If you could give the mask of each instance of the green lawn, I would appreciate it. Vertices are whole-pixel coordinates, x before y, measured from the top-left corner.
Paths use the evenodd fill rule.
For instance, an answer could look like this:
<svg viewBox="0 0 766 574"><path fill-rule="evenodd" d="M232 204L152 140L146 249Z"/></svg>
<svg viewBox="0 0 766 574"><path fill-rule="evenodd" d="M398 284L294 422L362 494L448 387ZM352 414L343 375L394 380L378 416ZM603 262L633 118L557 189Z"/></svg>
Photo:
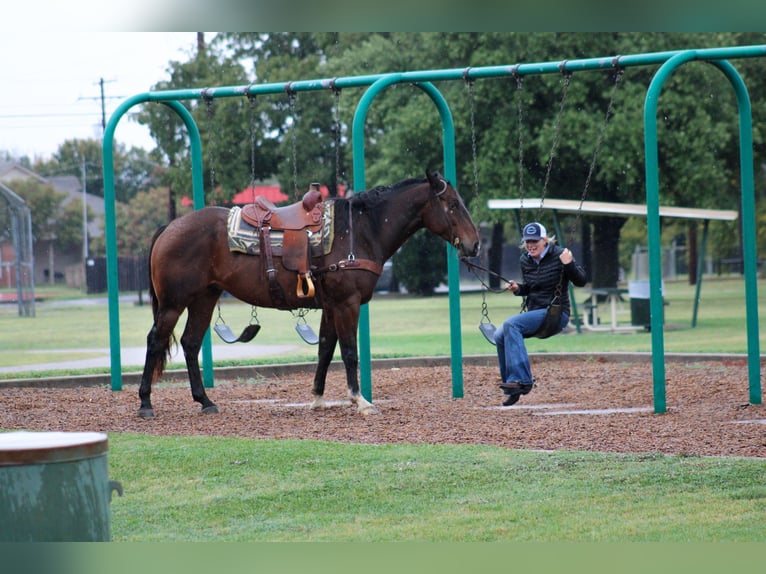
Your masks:
<svg viewBox="0 0 766 574"><path fill-rule="evenodd" d="M38 304L36 318L19 317L13 306L4 306L0 311L3 328L0 334L0 367L49 362L70 358L86 358L94 354L87 349L102 349L110 347L108 307L75 300L65 306L48 303ZM692 329L691 324L695 288L684 281L666 283L666 324L664 339L666 352L723 353L747 353L748 345L745 323L746 312L743 280L739 277L706 278L701 292L697 326ZM450 322L448 296L440 295L426 298L378 294L369 305L371 332L371 351L373 358L389 357L450 356ZM530 339L528 345L529 352L651 352L651 334L643 331L616 334L608 331L573 333L544 340ZM296 317L290 312L258 308L258 318L263 327L252 344L299 345L299 351L286 355L277 352L245 363L314 361L317 347L304 344L295 331ZM494 353L494 347L487 342L478 330L482 315L482 295L474 292L461 294L462 352L466 355ZM119 307L120 342L123 347L143 347L152 321L150 306L123 302ZM506 317L519 311L520 299L509 294L488 293L486 299L490 320L499 325ZM225 320L236 333L250 321L251 307L235 300L226 300L220 305ZM759 283L759 317L762 324L766 313L766 291L762 279ZM626 299L617 316L622 325L630 325L630 303ZM318 331L319 311L310 311L305 320ZM579 304L587 299L588 294L578 289L576 297ZM600 310L601 317L608 317L608 307L602 303ZM759 347L764 348L766 335L761 329ZM214 334L213 343L221 343Z"/></svg>
<svg viewBox="0 0 766 574"><path fill-rule="evenodd" d="M110 436L110 476L125 485L125 496L112 500L113 538L117 541L311 541L360 542L403 541L457 542L520 541L553 542L643 542L766 541L766 461L758 459L520 451L485 446L336 444L316 441L256 440L210 437L177 438L125 434Z"/></svg>

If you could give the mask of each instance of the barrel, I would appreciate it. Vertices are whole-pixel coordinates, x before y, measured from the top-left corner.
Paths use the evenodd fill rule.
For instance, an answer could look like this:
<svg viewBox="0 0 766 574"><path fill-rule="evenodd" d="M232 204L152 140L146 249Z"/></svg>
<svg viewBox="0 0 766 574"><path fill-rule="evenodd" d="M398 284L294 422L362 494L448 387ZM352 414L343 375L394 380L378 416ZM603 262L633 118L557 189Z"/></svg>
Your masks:
<svg viewBox="0 0 766 574"><path fill-rule="evenodd" d="M110 500L113 487L121 493L119 483L109 482L107 459L107 435L95 432L0 432L0 538L0 542L34 542L111 541L110 520Z"/></svg>

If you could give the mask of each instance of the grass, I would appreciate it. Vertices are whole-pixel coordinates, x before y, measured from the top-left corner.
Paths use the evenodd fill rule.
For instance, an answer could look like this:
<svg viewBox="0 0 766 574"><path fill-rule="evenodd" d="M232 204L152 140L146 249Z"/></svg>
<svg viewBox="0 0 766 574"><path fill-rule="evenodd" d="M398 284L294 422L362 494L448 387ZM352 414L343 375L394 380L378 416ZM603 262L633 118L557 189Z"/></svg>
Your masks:
<svg viewBox="0 0 766 574"><path fill-rule="evenodd" d="M4 306L0 311L4 327L0 333L0 367L6 367L96 356L92 349L106 349L110 345L108 307L103 304L94 304L80 297L63 303L38 304L36 318L18 317L14 306ZM682 281L666 282L666 325L664 340L666 352L723 353L747 353L748 345L745 323L746 311L743 279L737 277L705 278L701 291L697 327L690 328L695 288ZM450 323L448 298L442 295L426 298L378 294L369 305L373 358L393 357L450 356ZM528 339L528 351L535 352L648 352L652 350L651 334L643 331L616 334L609 331L574 333L543 340ZM316 347L304 344L295 332L296 317L289 312L258 308L258 318L263 327L252 344L271 345L298 345L298 350L289 354L277 352L254 359L216 362L220 366L307 361L315 361ZM494 347L487 343L477 328L481 320L482 298L481 293L463 293L461 297L462 352L466 355L494 353ZM152 321L150 307L129 302L119 306L120 344L124 347L143 347ZM488 293L486 299L490 318L496 325L519 310L520 299L509 294ZM251 307L235 300L225 300L221 306L224 319L236 333L250 321ZM759 321L763 322L766 312L765 281L759 282ZM627 300L617 314L621 324L630 324L630 305ZM319 311L310 311L305 320L318 331ZM602 303L600 310L601 317L608 317L608 307ZM760 332L759 349L766 343L766 333ZM582 303L587 297L586 293L577 291L577 300ZM54 291L58 298L67 297L60 287ZM214 335L213 343L221 343ZM170 368L183 367L171 363ZM28 376L41 376L30 372Z"/></svg>
<svg viewBox="0 0 766 574"><path fill-rule="evenodd" d="M164 437L116 433L109 436L110 478L121 481L126 495L111 502L113 539L120 542L167 541L344 542L419 541L444 543L497 541L576 542L718 541L763 542L766 537L766 488L763 484L766 463L763 459L525 451L478 445L367 445L285 440L281 441L209 437ZM62 305L40 304L35 318L18 317L12 309L0 309L0 365L22 365L64 355L61 349L76 349L79 356L109 345L108 307L75 300ZM705 279L697 328L689 328L694 289L682 282L666 285L666 351L746 353L744 287L740 278ZM448 297L415 298L377 295L370 306L373 357L449 355ZM642 332L630 334L595 333L563 335L543 341L529 340L530 351L650 351L650 335ZM482 295L468 292L461 297L464 354L487 354L495 351L478 332ZM294 330L295 320L288 312L258 309L262 329L256 344L301 344ZM120 306L121 345L142 346L151 321L150 308L127 303ZM490 317L497 323L518 310L518 300L511 295L487 295ZM249 321L250 306L227 300L221 309L235 332ZM272 356L247 363L313 360L316 347L303 346L297 354ZM311 312L306 319L316 328L319 314ZM620 314L621 321L629 322L629 305Z"/></svg>
<svg viewBox="0 0 766 574"><path fill-rule="evenodd" d="M625 542L766 541L766 488L762 480L766 466L764 460L642 455L518 451L486 446L336 444L314 441L157 437L122 434L110 436L110 476L124 483L125 495L112 501L112 528L114 541L300 541L371 542L394 541L463 542L513 541L562 542Z"/></svg>

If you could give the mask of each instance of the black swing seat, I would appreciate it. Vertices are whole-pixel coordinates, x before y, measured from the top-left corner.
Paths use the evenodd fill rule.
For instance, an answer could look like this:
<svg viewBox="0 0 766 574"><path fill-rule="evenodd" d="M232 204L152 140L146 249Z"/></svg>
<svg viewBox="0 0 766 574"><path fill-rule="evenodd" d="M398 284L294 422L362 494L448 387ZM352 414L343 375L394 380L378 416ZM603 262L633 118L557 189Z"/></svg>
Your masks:
<svg viewBox="0 0 766 574"><path fill-rule="evenodd" d="M246 343L252 341L258 333L261 327L259 324L251 324L244 328L239 337L236 336L232 331L229 326L224 323L218 323L213 326L215 332L224 342L231 344L239 342Z"/></svg>

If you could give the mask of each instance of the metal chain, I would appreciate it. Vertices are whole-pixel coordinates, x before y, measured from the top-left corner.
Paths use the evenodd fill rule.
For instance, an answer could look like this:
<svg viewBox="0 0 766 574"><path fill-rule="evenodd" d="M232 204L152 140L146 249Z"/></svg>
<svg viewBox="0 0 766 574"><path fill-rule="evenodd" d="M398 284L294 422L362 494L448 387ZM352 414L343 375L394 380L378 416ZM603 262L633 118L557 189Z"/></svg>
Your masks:
<svg viewBox="0 0 766 574"><path fill-rule="evenodd" d="M524 173L525 169L523 148L523 78L518 73L515 66L513 72L513 76L515 77L517 86L516 92L517 108L518 151L519 171L519 193L520 203L519 216L523 222L523 205L525 189L524 188Z"/></svg>
<svg viewBox="0 0 766 574"><path fill-rule="evenodd" d="M215 146L214 135L217 131L212 128L212 121L214 116L213 101L213 97L208 94L207 90L203 90L201 94L206 106L206 112L208 132L208 159L210 166L209 176L210 178L210 193L214 195L217 183L216 182L216 177L214 155L214 148Z"/></svg>
<svg viewBox="0 0 766 574"><path fill-rule="evenodd" d="M297 136L296 129L297 125L296 104L297 94L292 88L289 83L285 89L286 89L289 101L290 111L293 121L291 128L292 146L292 163L293 173L294 195L296 200L300 199L300 194L298 186L297 157Z"/></svg>
<svg viewBox="0 0 766 574"><path fill-rule="evenodd" d="M340 90L335 85L335 80L333 80L331 85L334 95L334 127L335 167L335 184L336 194L339 194L340 190L340 154L341 136L340 113Z"/></svg>
<svg viewBox="0 0 766 574"><path fill-rule="evenodd" d="M256 94L248 94L247 96L249 103L250 152L250 186L253 190L253 202L255 197L256 167L256 131L255 108Z"/></svg>
<svg viewBox="0 0 766 574"><path fill-rule="evenodd" d="M564 86L558 112L555 121L553 139L549 155L545 177L542 190L541 199L537 214L538 221L541 216L544 202L550 177L553 162L559 142L561 121L564 109L572 74L565 71L565 66L566 62L561 63L561 69L564 76Z"/></svg>
<svg viewBox="0 0 766 574"><path fill-rule="evenodd" d="M470 124L471 128L471 141L473 165L473 182L475 198L478 200L479 194L478 159L475 120L475 97L474 84L473 80L466 79L469 97ZM465 75L467 79L467 69Z"/></svg>
<svg viewBox="0 0 766 574"><path fill-rule="evenodd" d="M615 80L612 88L609 102L605 114L603 123L600 130L594 150L578 208L576 219L572 227L574 231L580 220L583 203L586 199L599 152L605 136L609 120L613 107L618 87L624 73L624 69L618 69L615 75Z"/></svg>

